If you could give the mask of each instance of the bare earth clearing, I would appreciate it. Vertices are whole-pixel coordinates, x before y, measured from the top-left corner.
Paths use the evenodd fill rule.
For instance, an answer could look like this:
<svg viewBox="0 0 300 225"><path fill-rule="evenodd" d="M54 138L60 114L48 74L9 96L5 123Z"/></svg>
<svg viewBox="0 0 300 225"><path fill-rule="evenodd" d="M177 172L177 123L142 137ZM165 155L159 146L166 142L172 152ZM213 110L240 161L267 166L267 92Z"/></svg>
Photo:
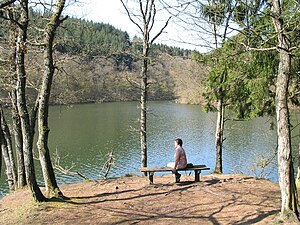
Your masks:
<svg viewBox="0 0 300 225"><path fill-rule="evenodd" d="M4 197L0 202L0 224L127 224L228 224L242 225L247 224L283 224L278 215L281 205L279 185L269 181L236 175L219 175L213 174L201 177L201 182L193 183L194 176L182 175L180 184L175 184L173 175L154 176L154 185L149 185L145 177L134 176L95 182L87 182L61 186L64 195L71 199L64 201L52 201L45 203L37 204L30 201L31 197L28 190L15 192Z"/></svg>

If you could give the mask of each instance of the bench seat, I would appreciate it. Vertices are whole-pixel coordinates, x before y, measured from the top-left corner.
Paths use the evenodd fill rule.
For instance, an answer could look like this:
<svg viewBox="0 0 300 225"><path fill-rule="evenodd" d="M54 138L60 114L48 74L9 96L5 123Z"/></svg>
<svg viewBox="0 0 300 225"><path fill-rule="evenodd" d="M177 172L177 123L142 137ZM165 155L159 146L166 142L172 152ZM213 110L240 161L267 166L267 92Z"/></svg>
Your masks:
<svg viewBox="0 0 300 225"><path fill-rule="evenodd" d="M148 179L149 177L150 184L153 184L153 179L155 171L156 172L163 172L172 171L173 168L169 167L143 167L139 169L142 172L146 172L148 175ZM194 171L195 173L195 182L199 182L200 180L200 174L202 170L210 170L210 168L205 165L193 165L193 167L189 167L182 169L177 169L177 171Z"/></svg>

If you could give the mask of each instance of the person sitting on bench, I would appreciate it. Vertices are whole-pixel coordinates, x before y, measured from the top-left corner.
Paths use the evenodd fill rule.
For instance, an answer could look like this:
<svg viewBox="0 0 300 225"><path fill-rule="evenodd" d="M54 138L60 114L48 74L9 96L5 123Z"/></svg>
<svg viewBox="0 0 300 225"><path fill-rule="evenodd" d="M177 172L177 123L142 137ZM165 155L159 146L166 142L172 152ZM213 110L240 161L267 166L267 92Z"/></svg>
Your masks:
<svg viewBox="0 0 300 225"><path fill-rule="evenodd" d="M167 166L173 168L172 172L175 174L176 179L176 183L180 182L181 173L180 175L177 170L178 169L183 169L187 167L187 158L184 149L182 148L183 142L181 139L177 138L176 140L175 138L175 155L174 153L175 162L168 163Z"/></svg>

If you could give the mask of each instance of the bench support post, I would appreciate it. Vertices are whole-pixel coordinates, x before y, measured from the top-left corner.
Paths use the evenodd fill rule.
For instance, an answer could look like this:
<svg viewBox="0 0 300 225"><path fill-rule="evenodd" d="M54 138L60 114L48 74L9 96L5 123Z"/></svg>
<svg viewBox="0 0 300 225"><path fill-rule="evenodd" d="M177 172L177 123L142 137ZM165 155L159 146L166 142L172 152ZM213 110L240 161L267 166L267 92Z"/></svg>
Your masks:
<svg viewBox="0 0 300 225"><path fill-rule="evenodd" d="M195 170L195 182L199 182L200 180L200 176L201 170Z"/></svg>
<svg viewBox="0 0 300 225"><path fill-rule="evenodd" d="M150 184L154 184L153 183L154 172L149 172L148 175Z"/></svg>

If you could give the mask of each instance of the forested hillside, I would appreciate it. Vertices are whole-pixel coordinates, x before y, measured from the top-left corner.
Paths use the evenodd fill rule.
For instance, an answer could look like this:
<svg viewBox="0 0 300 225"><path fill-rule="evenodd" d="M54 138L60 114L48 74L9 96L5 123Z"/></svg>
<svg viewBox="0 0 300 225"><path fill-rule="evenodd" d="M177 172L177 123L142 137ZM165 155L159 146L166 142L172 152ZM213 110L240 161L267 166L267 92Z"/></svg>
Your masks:
<svg viewBox="0 0 300 225"><path fill-rule="evenodd" d="M71 18L67 20L59 31L58 35L57 56L60 60L59 67L63 69L58 73L54 82L52 94L52 103L59 104L66 102L76 103L87 102L120 101L125 101L138 100L140 95L138 84L140 71L140 60L138 56L142 48L140 39L134 36L131 41L127 32L119 30L108 24L98 23ZM201 83L206 70L195 61L192 60L192 51L159 44L154 44L151 50L151 57L149 99L152 100L172 99L187 103L200 103L202 92Z"/></svg>
<svg viewBox="0 0 300 225"><path fill-rule="evenodd" d="M102 23L96 23L92 21L88 21L72 18L68 18L64 23L57 34L57 37L60 41L56 48L60 53L83 54L89 57L103 56L122 55L138 53L142 48L141 43L141 39L135 36L131 41L127 32L115 28L111 25ZM159 44L154 44L152 47L152 55L158 54L159 52L166 53L172 56L191 56L192 52L191 50Z"/></svg>
<svg viewBox="0 0 300 225"><path fill-rule="evenodd" d="M92 59L87 59L80 56L69 56L58 54L60 71L56 75L53 86L52 95L52 103L60 104L69 103L97 102L110 101L125 101L138 100L140 92L137 84L139 73L139 65L137 61L133 61L131 69L125 69L121 70L119 65L113 58L99 57ZM160 56L155 58L150 69L150 77L149 100L156 100L171 99L186 103L200 103L202 94L201 82L205 75L205 68L190 59L184 59L180 57L172 57L162 53Z"/></svg>
<svg viewBox="0 0 300 225"><path fill-rule="evenodd" d="M127 32L119 30L108 24L98 23L72 18L68 18L58 29L55 46L55 59L57 68L52 89L50 101L51 104L62 104L111 101L125 101L138 100L140 95L138 86L140 70L140 62L139 53L142 48L141 39L137 37L130 38ZM200 103L202 98L202 80L207 71L204 66L199 64L192 59L193 51L160 44L153 44L151 51L151 56L149 96L149 100L175 100L186 103ZM37 36L34 30L29 30L29 36L32 40L28 47L28 55L29 59L26 65L30 68L28 78L33 87L28 87L29 93L32 93L32 99L35 99L36 88L38 85L42 72L40 67L43 57L39 51L34 46ZM36 24L37 28L41 25L39 19L40 14L31 10L32 22ZM2 49L8 49L5 40L5 35L6 31L1 28L0 32ZM2 77L5 77L5 70L2 70Z"/></svg>
<svg viewBox="0 0 300 225"><path fill-rule="evenodd" d="M53 103L74 102L88 102L121 101L138 100L140 95L138 84L140 71L140 63L139 54L142 49L141 39L135 36L131 41L127 32L119 30L108 24L98 23L71 18L66 21L59 31L58 36L59 43L56 48L61 62L60 67L64 69L57 75L53 89L52 96ZM160 44L153 44L151 51L150 84L149 97L150 100L166 99L177 99L182 102L191 103L199 103L202 94L201 85L205 70L192 59L192 51Z"/></svg>

